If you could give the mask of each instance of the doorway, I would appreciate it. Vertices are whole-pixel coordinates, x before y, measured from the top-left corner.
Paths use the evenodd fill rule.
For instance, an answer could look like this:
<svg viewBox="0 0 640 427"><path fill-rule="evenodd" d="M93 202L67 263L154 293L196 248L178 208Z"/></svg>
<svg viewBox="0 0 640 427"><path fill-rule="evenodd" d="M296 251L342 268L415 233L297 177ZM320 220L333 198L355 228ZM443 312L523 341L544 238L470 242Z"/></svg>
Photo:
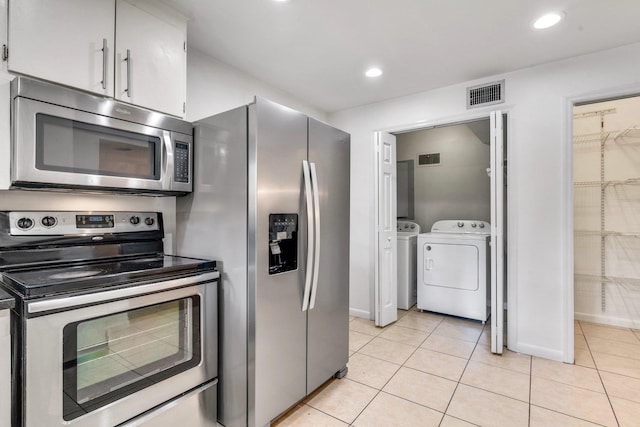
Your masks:
<svg viewBox="0 0 640 427"><path fill-rule="evenodd" d="M446 219L477 220L490 222L490 180L486 172L490 167L490 119L486 118L467 123L452 124L396 134L397 163L403 162L409 170L407 175L412 175L413 181L406 191L399 191L402 186L398 185L398 216L402 217L405 212L401 207L412 207L413 215L405 217L419 224L423 232L428 232L435 221ZM402 181L398 173L398 184ZM412 186L413 194L409 191Z"/></svg>
<svg viewBox="0 0 640 427"><path fill-rule="evenodd" d="M620 363L625 363L625 348L632 345L640 352L640 214L640 96L630 96L620 98L577 103L573 105L573 147L573 181L574 337L575 364L589 366L618 358Z"/></svg>
<svg viewBox="0 0 640 427"><path fill-rule="evenodd" d="M377 326L383 326L396 320L396 297L397 260L392 239L395 243L396 218L415 222L423 233L428 232L437 220L464 220L470 224L481 221L492 224L492 265L486 269L491 271L491 282L496 283L496 290L491 294L492 322L496 321L492 337L494 351L501 353L506 329L505 315L506 305L506 256L507 182L506 168L507 160L506 138L506 115L495 111L489 116L419 128L393 130L389 133L379 132L377 136L376 177L376 283L374 294ZM393 182L393 194L388 194L389 182ZM397 178L402 185L395 188ZM388 221L393 212L393 222ZM492 169L500 173L488 173Z"/></svg>

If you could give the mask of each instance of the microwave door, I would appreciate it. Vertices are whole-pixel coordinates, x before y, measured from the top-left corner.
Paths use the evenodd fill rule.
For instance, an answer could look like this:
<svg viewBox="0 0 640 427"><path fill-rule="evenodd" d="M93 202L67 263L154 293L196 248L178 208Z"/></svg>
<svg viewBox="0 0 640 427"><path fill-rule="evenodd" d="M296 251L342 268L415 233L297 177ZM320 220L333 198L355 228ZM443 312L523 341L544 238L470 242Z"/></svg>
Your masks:
<svg viewBox="0 0 640 427"><path fill-rule="evenodd" d="M16 98L15 103L13 145L14 151L14 166L12 170L12 180L15 186L45 186L76 188L98 188L137 191L171 191L174 169L174 149L171 132L161 130L151 127L23 98Z"/></svg>

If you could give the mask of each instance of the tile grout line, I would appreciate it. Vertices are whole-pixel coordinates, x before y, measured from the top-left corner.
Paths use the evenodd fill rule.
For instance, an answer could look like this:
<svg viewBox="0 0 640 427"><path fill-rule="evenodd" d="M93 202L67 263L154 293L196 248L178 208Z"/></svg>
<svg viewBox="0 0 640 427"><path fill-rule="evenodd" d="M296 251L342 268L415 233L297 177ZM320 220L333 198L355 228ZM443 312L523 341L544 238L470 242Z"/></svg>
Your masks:
<svg viewBox="0 0 640 427"><path fill-rule="evenodd" d="M587 348L596 368L596 371L602 385L604 392L613 414L616 422L619 427L620 423L618 417L611 401L611 398L602 378L601 374L592 352L588 341L585 334L585 340ZM583 330L579 320L578 323L584 335L584 330ZM574 356L574 365L575 363L575 354ZM633 331L630 332L633 333Z"/></svg>
<svg viewBox="0 0 640 427"><path fill-rule="evenodd" d="M547 408L546 407L534 404L531 404L530 406L542 409L551 412L562 415L566 417L581 421L598 426L607 427L602 424L583 418L565 413L558 410Z"/></svg>
<svg viewBox="0 0 640 427"><path fill-rule="evenodd" d="M529 362L530 362L529 373L529 391L528 420L528 426L531 427L531 410L532 402L531 404L532 397L532 393L533 371L532 369L533 365L533 357L530 357Z"/></svg>
<svg viewBox="0 0 640 427"><path fill-rule="evenodd" d="M393 378L398 372L401 368L405 366L406 361L410 359L413 354L417 351L424 342L442 322L443 318L438 321L438 322L434 329L428 333L424 340L413 351L399 367L396 371L385 383L378 391L362 410L358 414L354 419L353 422L355 422L370 405L375 399L383 390L383 389ZM417 404L424 407L435 411L435 409L416 403L418 402L413 402L407 399L405 399L399 396L391 395L411 403ZM375 358L379 360L383 360L390 363L394 363L386 360L367 355L368 354L360 353L366 356ZM387 341L393 342L397 344L397 342L383 338ZM391 326L395 324L395 323L387 326ZM444 412L442 418L444 420ZM350 426L354 425L350 422ZM381 329L387 328L386 326ZM408 329L416 330L412 328ZM423 332L425 331L420 331Z"/></svg>
<svg viewBox="0 0 640 427"><path fill-rule="evenodd" d="M460 384L460 382L468 366L475 351L478 347L479 341L486 328L487 324L486 321L479 336L475 343L474 348L468 358L464 368L460 375L450 399L446 406L442 420L440 424L441 425L445 417L457 390ZM463 419L463 421L468 422L468 421Z"/></svg>

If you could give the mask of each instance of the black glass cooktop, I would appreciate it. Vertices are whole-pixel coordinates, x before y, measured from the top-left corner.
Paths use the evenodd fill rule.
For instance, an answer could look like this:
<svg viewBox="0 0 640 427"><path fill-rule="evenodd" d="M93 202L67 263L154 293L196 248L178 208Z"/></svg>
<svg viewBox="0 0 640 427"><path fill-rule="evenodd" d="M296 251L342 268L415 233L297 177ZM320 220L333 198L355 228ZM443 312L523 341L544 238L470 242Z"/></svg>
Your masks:
<svg viewBox="0 0 640 427"><path fill-rule="evenodd" d="M94 291L102 288L116 286L142 280L163 279L170 277L193 274L215 269L216 262L199 259L165 255L155 256L125 257L106 260L89 262L23 266L15 269L9 268L1 272L3 284L26 298L62 294L71 292Z"/></svg>

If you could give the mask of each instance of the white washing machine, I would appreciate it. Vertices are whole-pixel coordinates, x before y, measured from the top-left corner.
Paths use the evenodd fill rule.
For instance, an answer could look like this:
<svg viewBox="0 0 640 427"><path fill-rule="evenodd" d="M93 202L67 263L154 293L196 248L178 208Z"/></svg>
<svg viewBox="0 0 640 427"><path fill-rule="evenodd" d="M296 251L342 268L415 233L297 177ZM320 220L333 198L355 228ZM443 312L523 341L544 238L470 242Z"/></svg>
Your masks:
<svg viewBox="0 0 640 427"><path fill-rule="evenodd" d="M490 224L484 221L464 220L442 220L434 223L430 233L419 234L417 244L418 249L417 266L418 284L417 309L453 315L478 320L485 322L490 315Z"/></svg>
<svg viewBox="0 0 640 427"><path fill-rule="evenodd" d="M417 238L420 233L420 225L414 222L398 220L397 223L397 307L400 309L408 310L417 302L417 282L416 278Z"/></svg>

